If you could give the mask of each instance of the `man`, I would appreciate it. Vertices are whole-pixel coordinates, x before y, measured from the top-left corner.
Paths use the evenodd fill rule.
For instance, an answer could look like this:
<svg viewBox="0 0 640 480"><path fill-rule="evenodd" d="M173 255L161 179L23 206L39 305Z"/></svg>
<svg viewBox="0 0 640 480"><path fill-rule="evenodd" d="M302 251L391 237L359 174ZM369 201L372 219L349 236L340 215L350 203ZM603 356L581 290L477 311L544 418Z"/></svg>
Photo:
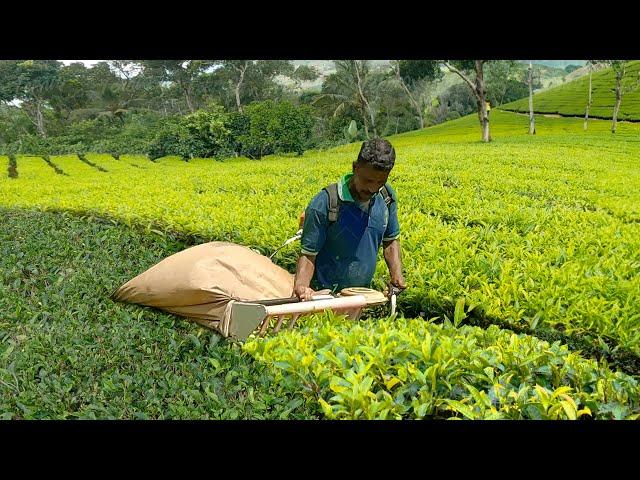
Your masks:
<svg viewBox="0 0 640 480"><path fill-rule="evenodd" d="M335 293L347 287L369 287L375 271L378 250L382 243L384 258L389 269L392 285L400 289L406 288L402 267L399 240L400 230L397 215L397 196L387 181L389 174L395 163L395 150L387 140L378 138L363 142L357 160L352 165L353 173L343 176L338 183L325 188L312 199L305 211L300 256L298 260L293 293L302 300L310 300L317 289L329 289Z"/></svg>

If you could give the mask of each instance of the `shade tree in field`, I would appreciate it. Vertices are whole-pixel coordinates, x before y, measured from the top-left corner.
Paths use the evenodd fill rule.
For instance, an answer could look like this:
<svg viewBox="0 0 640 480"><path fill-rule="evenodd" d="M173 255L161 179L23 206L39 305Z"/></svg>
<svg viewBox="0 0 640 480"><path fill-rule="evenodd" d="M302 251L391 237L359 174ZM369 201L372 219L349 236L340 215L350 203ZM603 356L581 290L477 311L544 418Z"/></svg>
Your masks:
<svg viewBox="0 0 640 480"><path fill-rule="evenodd" d="M472 91L476 98L479 121L481 126L482 136L482 142L491 142L489 126L489 120L486 102L487 96L484 77L484 66L487 60L444 60L443 63L450 71L455 73L460 76Z"/></svg>

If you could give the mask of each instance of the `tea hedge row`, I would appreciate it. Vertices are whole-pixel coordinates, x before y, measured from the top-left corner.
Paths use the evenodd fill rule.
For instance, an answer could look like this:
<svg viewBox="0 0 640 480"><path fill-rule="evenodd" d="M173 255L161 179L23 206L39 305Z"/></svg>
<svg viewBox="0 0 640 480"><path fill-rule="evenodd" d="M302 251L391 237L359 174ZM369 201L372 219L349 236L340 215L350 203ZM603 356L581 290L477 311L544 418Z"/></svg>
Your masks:
<svg viewBox="0 0 640 480"><path fill-rule="evenodd" d="M586 360L557 342L552 344L527 335L517 335L492 325L488 329L466 326L457 328L450 322L438 325L428 321L402 318L371 320L354 325L348 320L326 314L304 319L301 329L284 332L275 337L248 341L243 348L259 360L271 365L275 377L290 390L304 393L305 398L315 400L328 419L412 419L435 418L498 419L640 419L640 399L637 379L620 373L615 373L591 360Z"/></svg>
<svg viewBox="0 0 640 480"><path fill-rule="evenodd" d="M114 302L108 298L112 290L165 257L186 248L182 242L156 235L149 236L110 222L78 218L71 214L0 209L0 419L308 419L317 417L315 404L305 405L297 392L285 391L275 380L264 364L257 362L238 345L223 341L217 334L186 320L154 309Z"/></svg>
<svg viewBox="0 0 640 480"><path fill-rule="evenodd" d="M538 137L518 133L526 120L514 114L493 112L494 141L489 145L474 142L477 119L470 118L392 138L399 158L390 178L400 197L401 241L409 289L400 297L400 307L415 314L443 314L461 299L488 317L531 327L555 327L576 335L591 335L640 353L640 210L640 178L635 160L640 156L639 129L627 125L615 139L598 125L585 135L578 120L543 119ZM349 170L360 145L347 145L325 152L308 152L301 158L270 157L259 162L238 158L216 163L202 158L187 162L171 157L154 162L125 155L119 160L93 155L86 156L109 172L101 172L73 157L51 157L69 176L58 175L42 162L36 175L3 181L1 205L66 210L112 216L128 224L140 224L157 231L173 230L204 239L228 240L248 245L269 254L297 229L297 218L315 192ZM298 251L292 246L279 252L274 259L286 268L293 269ZM388 273L380 257L373 286L381 289ZM34 159L18 157L18 171Z"/></svg>

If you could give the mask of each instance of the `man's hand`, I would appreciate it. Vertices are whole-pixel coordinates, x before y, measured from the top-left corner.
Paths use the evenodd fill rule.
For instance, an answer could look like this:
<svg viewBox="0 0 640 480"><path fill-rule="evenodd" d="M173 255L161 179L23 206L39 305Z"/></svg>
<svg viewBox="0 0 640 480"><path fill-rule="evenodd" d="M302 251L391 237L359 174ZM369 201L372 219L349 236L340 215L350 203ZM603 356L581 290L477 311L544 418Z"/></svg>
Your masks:
<svg viewBox="0 0 640 480"><path fill-rule="evenodd" d="M311 300L313 295L316 293L314 290L307 286L306 286L299 285L294 287L294 294L302 301L304 301Z"/></svg>
<svg viewBox="0 0 640 480"><path fill-rule="evenodd" d="M391 284L396 287L402 290L406 289L407 287L406 283L402 274L398 274L391 277Z"/></svg>
<svg viewBox="0 0 640 480"><path fill-rule="evenodd" d="M384 257L388 267L391 279L390 284L403 291L407 286L402 273L402 267L400 245L399 240L396 239L384 244Z"/></svg>
<svg viewBox="0 0 640 480"><path fill-rule="evenodd" d="M294 282L294 289L293 293L302 301L311 300L312 295L315 294L314 290L309 287L310 282L311 282L315 267L315 256L312 256L301 254L298 260Z"/></svg>

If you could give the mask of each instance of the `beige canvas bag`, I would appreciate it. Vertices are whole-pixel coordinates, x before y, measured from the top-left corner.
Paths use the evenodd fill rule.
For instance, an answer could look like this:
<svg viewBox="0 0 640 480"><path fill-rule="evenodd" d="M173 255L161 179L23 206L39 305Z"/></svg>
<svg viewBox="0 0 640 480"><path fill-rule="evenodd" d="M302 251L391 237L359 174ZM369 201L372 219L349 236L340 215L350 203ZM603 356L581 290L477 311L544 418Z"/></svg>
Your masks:
<svg viewBox="0 0 640 480"><path fill-rule="evenodd" d="M229 323L231 306L235 300L250 301L291 297L293 293L294 276L274 263L269 258L243 246L227 242L210 242L189 248L168 257L118 288L112 295L113 300L155 307L188 318L204 326L217 330L226 337L229 335Z"/></svg>

